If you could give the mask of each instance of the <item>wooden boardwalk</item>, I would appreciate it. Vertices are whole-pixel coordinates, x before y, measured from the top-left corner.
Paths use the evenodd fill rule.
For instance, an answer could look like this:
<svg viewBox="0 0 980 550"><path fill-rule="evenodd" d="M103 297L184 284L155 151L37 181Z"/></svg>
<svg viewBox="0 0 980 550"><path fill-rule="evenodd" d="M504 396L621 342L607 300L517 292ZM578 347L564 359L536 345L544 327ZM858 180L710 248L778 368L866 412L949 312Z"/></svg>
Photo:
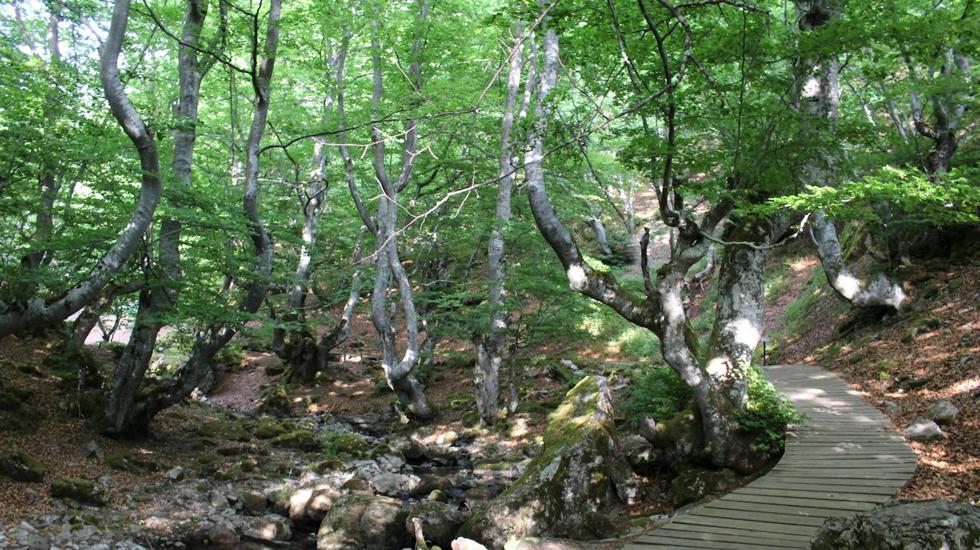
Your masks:
<svg viewBox="0 0 980 550"><path fill-rule="evenodd" d="M886 417L836 376L819 367L796 365L765 366L766 376L776 388L785 394L808 419L788 433L785 455L768 474L725 496L693 509L626 546L630 550L647 550L655 548L743 549L772 548L808 549L811 537L827 517L857 514L892 498L911 476L916 466L916 455Z"/></svg>

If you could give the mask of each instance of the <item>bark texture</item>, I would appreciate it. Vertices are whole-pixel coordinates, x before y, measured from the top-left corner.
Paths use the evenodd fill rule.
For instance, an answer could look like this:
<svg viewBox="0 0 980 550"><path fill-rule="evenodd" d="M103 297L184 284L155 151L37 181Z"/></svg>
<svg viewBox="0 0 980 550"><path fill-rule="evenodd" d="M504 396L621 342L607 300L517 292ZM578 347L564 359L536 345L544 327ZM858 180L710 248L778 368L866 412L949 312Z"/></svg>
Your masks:
<svg viewBox="0 0 980 550"><path fill-rule="evenodd" d="M154 391L140 396L139 388L147 368L141 363L134 362L127 365L127 370L122 372L123 362L118 366L107 396L103 432L109 435L128 435L145 433L149 423L157 413L185 399L211 375L211 363L214 357L240 329L236 322L209 326L198 332L189 358L173 377L165 381ZM256 66L251 75L255 104L246 150L243 208L254 251L256 278L249 282L238 308L244 314L257 312L264 301L272 265L272 242L261 222L258 197L259 150L269 110L270 88L279 38L279 23L281 12L281 0L272 0L269 9L263 51L258 53L258 36L255 41ZM142 337L130 342L134 356L145 356L153 352L149 337ZM141 302L152 297L141 294Z"/></svg>
<svg viewBox="0 0 980 550"><path fill-rule="evenodd" d="M372 294L372 322L379 337L382 349L382 365L387 383L410 413L417 418L428 419L435 415L426 398L421 384L412 373L421 356L418 315L415 307L412 285L399 257L398 246L398 194L411 182L418 150L418 132L416 119L410 118L405 121L402 146L401 171L393 181L387 173L385 147L386 137L377 123L371 125L374 173L382 192L374 218L370 217L360 198L355 185L349 184L365 226L374 229L376 277ZM404 353L399 359L394 326L389 311L388 290L392 282L397 286L407 339ZM372 39L373 94L373 120L380 120L380 104L383 90L380 40L376 34ZM408 76L414 90L421 90L421 36L416 36L412 45L413 61L408 70ZM417 24L420 34L427 20L429 7L427 0L420 0Z"/></svg>
<svg viewBox="0 0 980 550"><path fill-rule="evenodd" d="M162 221L157 240L157 265L146 277L153 279L150 285L140 291L133 331L113 374L106 397L106 418L111 420L107 424L109 432L123 431L130 418L138 391L149 365L159 332L165 324L167 315L177 303L180 278L180 254L179 250L182 221L169 217ZM187 189L191 183L196 126L201 83L212 63L199 63L197 50L208 11L208 1L191 0L187 2L178 60L178 99L174 111L176 123L172 169L177 190Z"/></svg>
<svg viewBox="0 0 980 550"><path fill-rule="evenodd" d="M499 407L500 370L504 361L509 315L505 305L506 287L505 239L503 233L511 218L511 200L515 168L512 155L511 138L523 66L524 25L520 22L516 27L514 44L511 49L505 101L501 126L498 191L496 200L495 219L488 247L489 304L491 308L490 323L488 332L476 336L477 359L475 369L476 403L481 422L491 426L497 418Z"/></svg>
<svg viewBox="0 0 980 550"><path fill-rule="evenodd" d="M127 25L130 8L130 0L117 0L114 4L109 30L102 49L100 74L103 90L113 116L135 146L139 157L141 169L141 190L134 212L115 242L92 269L87 277L56 298L49 300L34 295L23 307L9 308L0 317L0 337L22 330L39 328L60 322L95 300L103 289L133 253L150 224L161 194L161 185L159 159L154 138L126 94L119 73L118 62Z"/></svg>
<svg viewBox="0 0 980 550"><path fill-rule="evenodd" d="M798 69L801 74L799 107L804 118L804 139L814 142L818 152L812 155L802 170L802 184L818 186L836 185L835 167L836 159L832 152L826 152L821 144L829 143L833 138L840 102L839 63L833 55L814 53L801 59ZM854 275L847 267L833 222L820 211L813 216L811 233L829 283L836 294L856 307L899 309L907 297L900 287L882 274L869 281ZM838 0L801 0L796 2L800 31L804 33L816 30L841 17L841 6Z"/></svg>

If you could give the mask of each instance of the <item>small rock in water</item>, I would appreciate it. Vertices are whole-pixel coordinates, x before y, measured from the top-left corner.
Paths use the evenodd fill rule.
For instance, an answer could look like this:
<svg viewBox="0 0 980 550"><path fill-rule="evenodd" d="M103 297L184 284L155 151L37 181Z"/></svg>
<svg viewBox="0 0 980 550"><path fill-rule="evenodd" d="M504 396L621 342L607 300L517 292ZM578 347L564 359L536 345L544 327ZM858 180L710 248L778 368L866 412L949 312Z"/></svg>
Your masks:
<svg viewBox="0 0 980 550"><path fill-rule="evenodd" d="M934 421L923 418L919 418L906 428L905 434L908 439L919 442L928 442L943 439L944 435L941 429Z"/></svg>
<svg viewBox="0 0 980 550"><path fill-rule="evenodd" d="M959 410L950 400L942 400L931 404L924 414L925 418L930 419L939 424L950 424L958 414Z"/></svg>
<svg viewBox="0 0 980 550"><path fill-rule="evenodd" d="M451 546L451 550L488 550L485 546L470 539L460 537L452 541Z"/></svg>

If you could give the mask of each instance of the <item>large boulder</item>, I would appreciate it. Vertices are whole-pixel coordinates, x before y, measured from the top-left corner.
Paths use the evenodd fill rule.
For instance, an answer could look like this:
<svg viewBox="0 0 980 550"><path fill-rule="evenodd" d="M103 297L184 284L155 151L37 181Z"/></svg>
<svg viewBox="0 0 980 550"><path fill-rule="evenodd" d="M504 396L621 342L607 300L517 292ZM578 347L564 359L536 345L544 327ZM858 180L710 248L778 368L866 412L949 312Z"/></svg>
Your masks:
<svg viewBox="0 0 980 550"><path fill-rule="evenodd" d="M386 497L360 494L350 494L337 500L323 519L317 534L317 550L364 550L388 548L402 548L410 545L411 540L405 527L405 521L410 511L398 500Z"/></svg>
<svg viewBox="0 0 980 550"><path fill-rule="evenodd" d="M811 550L929 550L941 548L947 550L967 550L980 548L980 509L970 505L938 500L926 501L891 501L881 505L870 511L848 518L829 518L813 537Z"/></svg>
<svg viewBox="0 0 980 550"><path fill-rule="evenodd" d="M586 377L567 393L564 400L549 417L541 451L527 467L523 475L498 497L473 513L460 531L462 536L477 540L494 548L502 548L508 539L542 535L576 538L596 538L610 535L613 528L610 522L603 514L619 500L618 488L629 475L629 467L617 448L609 386L603 377Z"/></svg>

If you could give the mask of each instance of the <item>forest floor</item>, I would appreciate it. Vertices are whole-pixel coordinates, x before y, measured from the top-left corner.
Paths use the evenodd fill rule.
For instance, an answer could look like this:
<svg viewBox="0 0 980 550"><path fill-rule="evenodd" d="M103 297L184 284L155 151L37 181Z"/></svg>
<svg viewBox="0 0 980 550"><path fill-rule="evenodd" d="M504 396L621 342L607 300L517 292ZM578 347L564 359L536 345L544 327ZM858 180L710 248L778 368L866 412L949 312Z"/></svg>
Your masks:
<svg viewBox="0 0 980 550"><path fill-rule="evenodd" d="M770 352L770 363L815 363L832 370L886 414L899 430L903 430L938 400L949 400L960 410L953 424L943 427L944 439L931 443L911 442L918 457L918 468L898 497L910 499L947 499L980 504L980 305L980 254L961 253L955 258L942 257L916 260L897 271L909 300L899 314L881 317L855 314L831 292L819 263L808 249L793 246L773 256L769 262L767 330L776 349Z"/></svg>
<svg viewBox="0 0 980 550"><path fill-rule="evenodd" d="M813 362L834 370L903 429L938 399L950 399L960 412L938 443L914 443L919 468L899 497L916 499L939 498L980 503L980 322L980 255L915 261L899 271L910 302L900 314L882 318L856 316L832 294L807 243L798 242L779 250L768 262L768 362ZM0 456L19 451L38 458L47 466L46 480L73 477L103 480L111 506L130 515L118 519L135 533L148 527L147 520L165 514L160 494L175 489L170 475L175 466L184 469L182 490L186 496L217 488L229 494L230 473L267 488L277 476L294 476L311 462L311 454L278 447L254 436L257 409L284 369L278 359L268 352L246 351L240 364L224 371L206 402L171 408L154 421L151 437L139 440L113 440L94 433L71 406L73 393L44 363L56 346L52 340L8 337L0 342L0 389L14 389L29 405L38 429L29 434L0 430ZM619 354L605 342L555 341L532 354L540 359L524 365L521 380L523 399L516 415L491 430L475 427L471 365L466 342L442 342L435 359L419 371L432 404L440 413L436 422L423 426L402 423L381 374L369 320L357 317L350 338L338 352L338 362L314 384L290 388L287 408L299 423L311 418L338 422L380 445L383 434L464 448L467 460L483 461L482 480L467 479L460 487L462 502L489 498L499 492L537 450L548 416L569 387L569 372L558 362L568 357L580 362L584 370L609 375L612 386L624 390L621 365L631 357ZM57 514L78 519L64 504L51 498L46 483L16 483L0 477L0 525L15 526L25 518ZM653 490L654 497L624 513L640 515L668 512L672 504ZM259 457L255 472L242 472L244 456ZM113 357L108 349L94 348L108 371ZM98 456L88 458L85 448L94 441Z"/></svg>

